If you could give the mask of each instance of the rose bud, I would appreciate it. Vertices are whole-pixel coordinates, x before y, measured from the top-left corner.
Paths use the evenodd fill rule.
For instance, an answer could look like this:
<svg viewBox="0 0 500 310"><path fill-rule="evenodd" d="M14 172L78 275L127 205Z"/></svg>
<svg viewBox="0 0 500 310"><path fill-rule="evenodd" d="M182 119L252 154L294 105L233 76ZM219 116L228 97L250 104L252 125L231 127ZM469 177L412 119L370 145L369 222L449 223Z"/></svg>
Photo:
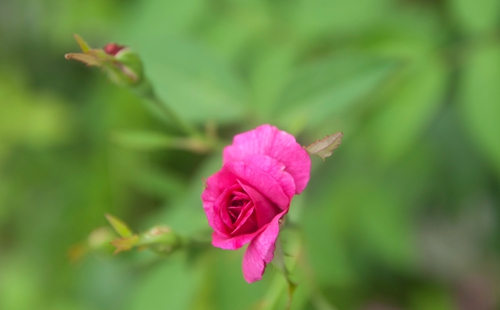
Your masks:
<svg viewBox="0 0 500 310"><path fill-rule="evenodd" d="M103 47L104 52L109 55L115 56L118 55L116 54L127 47L123 46L113 43L109 43Z"/></svg>
<svg viewBox="0 0 500 310"><path fill-rule="evenodd" d="M308 153L298 144L293 136L270 125L262 125L255 129L235 136L232 145L225 147L223 154L223 165L220 171L209 177L206 181L206 187L202 195L203 207L210 225L213 229L212 240L213 245L222 249L235 250L241 248L244 244L249 244L244 256L242 266L245 280L250 283L261 280L266 266L274 257L275 245L280 229L280 222L288 212L292 198L303 191L309 181L311 163Z"/></svg>
<svg viewBox="0 0 500 310"><path fill-rule="evenodd" d="M65 55L66 60L73 59L84 63L90 66L102 67L112 81L121 86L130 86L136 88L142 86L144 78L143 68L142 63L137 54L133 52L127 47L112 43L105 45L103 49L93 49L79 36L75 34L74 36L82 51L82 53L69 53Z"/></svg>

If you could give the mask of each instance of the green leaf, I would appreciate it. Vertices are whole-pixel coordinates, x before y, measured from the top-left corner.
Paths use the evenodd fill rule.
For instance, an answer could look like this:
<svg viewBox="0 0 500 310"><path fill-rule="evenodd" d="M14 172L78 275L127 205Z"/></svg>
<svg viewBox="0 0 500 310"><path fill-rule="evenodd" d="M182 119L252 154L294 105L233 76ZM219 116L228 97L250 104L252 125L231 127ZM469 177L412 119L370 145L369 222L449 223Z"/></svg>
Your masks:
<svg viewBox="0 0 500 310"><path fill-rule="evenodd" d="M172 257L152 269L137 280L137 285L130 293L125 309L134 310L140 310L147 309L151 310L176 309L191 309L190 305L196 302L196 293L199 286L200 278L200 269L194 266L189 266L183 261L184 257Z"/></svg>
<svg viewBox="0 0 500 310"><path fill-rule="evenodd" d="M88 45L86 41L77 34L73 34L74 37L81 49L83 53L87 53L91 49L89 45Z"/></svg>
<svg viewBox="0 0 500 310"><path fill-rule="evenodd" d="M368 51L372 54L377 55L391 59L398 59L402 60L406 63L415 61L428 59L429 54L434 52L445 44L449 40L448 36L447 29L442 26L442 19L432 10L428 7L420 6L406 9L395 14L390 14L375 24L365 33L361 36L360 46L364 51Z"/></svg>
<svg viewBox="0 0 500 310"><path fill-rule="evenodd" d="M119 235L123 238L129 238L133 236L133 233L131 229L124 222L110 214L105 214L106 219L107 219L110 224Z"/></svg>
<svg viewBox="0 0 500 310"><path fill-rule="evenodd" d="M500 176L500 145L498 136L500 132L500 106L499 102L500 94L500 44L475 45L467 57L465 63L462 77L458 88L459 94L460 111L466 127L475 143L496 168Z"/></svg>
<svg viewBox="0 0 500 310"><path fill-rule="evenodd" d="M43 287L43 278L40 266L35 264L35 261L27 259L25 255L14 254L11 251L10 256L4 256L0 268L2 275L0 278L0 307L3 309L34 309L43 303L43 296L41 288ZM5 255L5 251L1 254Z"/></svg>
<svg viewBox="0 0 500 310"><path fill-rule="evenodd" d="M145 68L145 74L152 83L159 97L167 103L175 113L188 120L203 122L210 120L225 122L244 116L245 106L247 96L245 86L241 78L228 60L215 53L203 42L192 38L172 36L161 34L162 40L158 40L153 36L148 35L149 41L143 43L144 48L141 53ZM136 41L136 38L132 37L128 40ZM144 37L143 32L139 36Z"/></svg>
<svg viewBox="0 0 500 310"><path fill-rule="evenodd" d="M333 114L352 107L366 98L374 94L396 69L395 62L383 60L357 53L359 54L341 54L309 65L298 71L280 98L274 112L279 123L286 127L293 127L290 131L296 131L308 126L314 126L328 119Z"/></svg>
<svg viewBox="0 0 500 310"><path fill-rule="evenodd" d="M305 36L310 37L319 33L344 32L354 32L362 28L369 27L375 21L381 18L390 4L391 0L374 0L370 1L356 0L339 0L335 1L321 0L303 0L294 2L298 4L295 8L295 15L293 20L296 24L300 32Z"/></svg>
<svg viewBox="0 0 500 310"><path fill-rule="evenodd" d="M447 2L449 5L449 11L459 23L459 24L463 31L469 34L488 31L493 31L498 25L500 14L500 1L494 0L452 0Z"/></svg>
<svg viewBox="0 0 500 310"><path fill-rule="evenodd" d="M408 269L414 265L415 249L412 221L409 210L401 206L409 203L401 201L392 186L382 181L381 175L376 173L372 166L378 164L373 161L371 154L367 154L365 163L354 156L349 156L348 161L352 164L347 168L343 165L334 168L333 165L327 165L322 169L321 174L312 179L308 189L318 188L316 193L308 197L308 209L301 218L308 258L314 273L314 277L321 286L349 287L364 279L361 267L371 267L373 261L384 262L386 266L396 269Z"/></svg>
<svg viewBox="0 0 500 310"><path fill-rule="evenodd" d="M208 146L203 141L192 138L181 138L167 135L161 133L141 131L130 131L128 132L124 132L116 133L112 136L112 140L116 143L125 147L134 149L152 151L150 150L165 149L182 149L200 153L208 152Z"/></svg>
<svg viewBox="0 0 500 310"><path fill-rule="evenodd" d="M10 143L18 143L32 147L44 147L66 141L73 134L71 115L68 103L64 101L58 96L50 92L36 92L30 88L18 77L19 73L15 71L10 71L0 72L0 102L10 102L0 107L0 153L8 152Z"/></svg>
<svg viewBox="0 0 500 310"><path fill-rule="evenodd" d="M434 287L430 285L429 286L412 291L410 298L411 309L420 310L452 310L457 308L457 302L456 298L452 292L444 288L440 287Z"/></svg>
<svg viewBox="0 0 500 310"><path fill-rule="evenodd" d="M175 196L170 204L175 207L171 208L165 208L160 215L156 214L150 221L150 225L154 225L159 222L167 224L176 232L182 235L190 235L210 229L205 213L202 207L201 196L204 186L203 179L208 177L221 168L221 154L215 154L207 159L200 167L196 174L191 178L189 183L185 188L183 195Z"/></svg>
<svg viewBox="0 0 500 310"><path fill-rule="evenodd" d="M148 194L162 199L176 197L181 195L186 187L185 176L176 172L171 169L167 170L162 167L154 166L149 163L147 164L137 164L134 169L130 178L134 185L141 191Z"/></svg>
<svg viewBox="0 0 500 310"><path fill-rule="evenodd" d="M250 76L253 92L253 105L256 112L268 118L270 113L275 109L274 105L278 103L278 100L290 79L292 73L293 63L297 53L296 46L281 46L274 48L270 48L262 53L255 62Z"/></svg>
<svg viewBox="0 0 500 310"><path fill-rule="evenodd" d="M422 136L426 127L443 102L448 80L448 69L441 58L432 58L421 64L415 64L409 68L406 77L401 78L398 84L385 96L380 99L382 104L379 110L374 116L366 129L367 140L372 142L383 160L391 162L410 149Z"/></svg>
<svg viewBox="0 0 500 310"><path fill-rule="evenodd" d="M203 287L210 292L209 294L213 301L212 305L213 309L222 310L245 309L253 309L257 308L249 305L256 305L259 300L265 294L269 291L269 285L274 276L279 277L282 282L285 282L279 274L273 272L272 267L267 270L262 281L255 282L250 285L244 280L242 272L242 260L244 249L236 251L225 251L216 248L200 262L207 273L207 277L203 280ZM228 297L228 292L238 292L237 296Z"/></svg>

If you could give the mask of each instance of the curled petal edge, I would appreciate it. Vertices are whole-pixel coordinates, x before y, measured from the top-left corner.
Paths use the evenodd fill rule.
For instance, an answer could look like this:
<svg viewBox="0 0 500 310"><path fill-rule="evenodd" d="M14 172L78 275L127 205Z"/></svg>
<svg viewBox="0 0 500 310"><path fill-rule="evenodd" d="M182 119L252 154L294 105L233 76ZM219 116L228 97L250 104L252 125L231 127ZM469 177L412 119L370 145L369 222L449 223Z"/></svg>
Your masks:
<svg viewBox="0 0 500 310"><path fill-rule="evenodd" d="M271 262L274 256L275 244L279 233L280 219L286 214L285 210L274 217L273 219L265 229L251 241L244 255L242 265L244 279L249 283L252 283L261 280L267 264Z"/></svg>

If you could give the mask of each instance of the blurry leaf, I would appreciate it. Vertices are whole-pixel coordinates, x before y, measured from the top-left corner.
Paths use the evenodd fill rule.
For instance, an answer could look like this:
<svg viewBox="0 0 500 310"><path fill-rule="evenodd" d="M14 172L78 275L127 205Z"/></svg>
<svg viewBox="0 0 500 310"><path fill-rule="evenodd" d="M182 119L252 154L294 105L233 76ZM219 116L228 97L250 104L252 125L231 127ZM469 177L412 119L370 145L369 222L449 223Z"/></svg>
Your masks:
<svg viewBox="0 0 500 310"><path fill-rule="evenodd" d="M498 99L500 95L500 45L496 44L474 46L466 60L459 88L459 101L463 119L467 128L470 132L471 136L483 153L496 167L500 175L500 146L498 134L500 133L500 105Z"/></svg>
<svg viewBox="0 0 500 310"><path fill-rule="evenodd" d="M97 304L99 308L112 310L119 309L124 309L130 298L131 293L135 288L135 284L138 279L131 271L130 261L125 262L117 258L111 259L92 259L84 260L78 268L74 268L67 271L68 273L77 275L73 283L74 286L85 301L84 305L89 305L89 309L95 309ZM71 299L77 301L77 297ZM65 281L63 285L67 285Z"/></svg>
<svg viewBox="0 0 500 310"><path fill-rule="evenodd" d="M133 233L126 223L125 223L119 219L109 214L105 214L105 216L108 221L117 233L123 238L129 238L133 236Z"/></svg>
<svg viewBox="0 0 500 310"><path fill-rule="evenodd" d="M292 46L280 47L267 50L257 59L252 67L251 77L251 81L253 92L255 109L257 113L269 118L269 113L275 109L274 106L278 101L279 97L289 81L292 71L292 67L296 52Z"/></svg>
<svg viewBox="0 0 500 310"><path fill-rule="evenodd" d="M348 108L375 93L396 69L395 63L357 54L353 55L341 55L319 61L300 70L288 85L275 108L275 113L280 121L288 127L294 126L293 131L299 130L304 126L313 126L324 121L334 113Z"/></svg>
<svg viewBox="0 0 500 310"><path fill-rule="evenodd" d="M242 82L239 76L235 74L230 64L214 55L200 42L191 41L186 39L182 40L172 38L161 47L153 47L150 53L151 65L148 65L148 58L145 59L147 73L151 78L161 98L165 99L178 114L191 120L201 121L212 120L222 122L241 117L245 109L245 104L246 97Z"/></svg>
<svg viewBox="0 0 500 310"><path fill-rule="evenodd" d="M0 73L0 102L9 103L0 106L0 140L4 143L23 143L32 146L45 146L65 141L71 134L71 118L67 104L54 94L48 93L35 93L20 81L9 75L16 73L9 73L5 76Z"/></svg>
<svg viewBox="0 0 500 310"><path fill-rule="evenodd" d="M305 148L309 154L318 156L324 160L325 162L325 158L331 156L334 150L340 145L342 138L343 134L340 132L338 132L327 136L322 139L316 141Z"/></svg>
<svg viewBox="0 0 500 310"><path fill-rule="evenodd" d="M207 271L202 283L202 290L206 290L208 296L212 302L212 308L218 310L249 309L258 309L257 303L268 290L274 275L280 278L284 283L282 276L273 272L272 267L267 269L262 281L255 282L250 285L244 280L242 272L242 259L244 249L236 251L226 251L215 247L212 251L208 252L200 263L202 268ZM239 294L231 294L237 292Z"/></svg>
<svg viewBox="0 0 500 310"><path fill-rule="evenodd" d="M82 304L78 301L73 298L67 297L61 297L61 299L54 300L49 303L49 308L52 310L91 310L92 308L88 306Z"/></svg>
<svg viewBox="0 0 500 310"><path fill-rule="evenodd" d="M458 305L454 302L453 293L449 292L443 288L429 286L422 289L416 290L412 292L411 301L411 309L418 310L450 310L457 309Z"/></svg>
<svg viewBox="0 0 500 310"><path fill-rule="evenodd" d="M421 61L427 59L430 53L434 53L437 49L446 44L449 40L447 31L442 25L442 20L435 11L425 6L406 6L405 9L400 11L396 14L389 14L372 27L362 34L359 43L358 43L362 49L368 51L372 54L391 59L397 59L407 61Z"/></svg>
<svg viewBox="0 0 500 310"><path fill-rule="evenodd" d="M414 246L412 222L408 208L402 207L400 201L391 188L378 180L373 170L366 169L359 160L351 158L356 169L349 168L333 173L328 165L310 182L309 187L318 188L314 194L309 197L309 207L302 217L307 255L314 272L314 276L321 285L344 287L351 285L360 279L360 274L356 271L364 266L370 266L373 260L381 262L393 269L407 268L413 264ZM356 256L356 249L363 253L360 257Z"/></svg>
<svg viewBox="0 0 500 310"><path fill-rule="evenodd" d="M436 213L424 220L419 226L419 251L426 259L420 265L421 269L428 273L443 279L449 279L466 278L469 273L469 266L473 266L476 262L481 260L481 256L489 241L490 236L494 234L496 224L494 218L495 208L492 201L485 201L482 199L471 200L467 205L458 210L459 214L454 214L453 218L447 217L443 214Z"/></svg>
<svg viewBox="0 0 500 310"><path fill-rule="evenodd" d="M74 37L83 53L86 53L91 49L87 42L77 34L73 34Z"/></svg>
<svg viewBox="0 0 500 310"><path fill-rule="evenodd" d="M348 254L348 248L346 242L343 237L339 232L339 223L345 221L349 223L354 220L343 216L340 206L335 207L335 205L323 203L321 207L315 209L311 209L303 215L303 224L307 253L307 257L311 263L316 281L322 286L335 285L345 286L354 282L358 276L354 268L353 263ZM326 212L337 207L336 212ZM347 206L341 206L343 209Z"/></svg>
<svg viewBox="0 0 500 310"><path fill-rule="evenodd" d="M411 67L407 76L401 79L398 85L385 97L381 99L382 103L379 111L375 115L366 130L368 134L384 160L391 161L397 158L412 147L421 138L426 127L443 102L448 82L448 69L440 58L434 58L423 64L414 64L415 67Z"/></svg>
<svg viewBox="0 0 500 310"><path fill-rule="evenodd" d="M182 235L191 235L196 233L203 232L210 229L205 213L202 206L201 195L204 186L203 179L208 177L222 167L222 163L221 154L216 154L207 158L194 176L190 180L189 184L181 195L179 195L169 203L173 208L165 208L161 215L156 215L151 220L151 225L155 225L159 221L169 226L175 231Z"/></svg>
<svg viewBox="0 0 500 310"><path fill-rule="evenodd" d="M2 263L0 266L0 309L36 309L42 302L40 287L42 286L41 268L33 264L37 261L28 261L25 256L18 256L12 252L8 258L2 257Z"/></svg>
<svg viewBox="0 0 500 310"><path fill-rule="evenodd" d="M267 45L267 39L281 30L272 26L276 16L271 15L268 10L269 2L258 0L255 1L233 1L225 3L225 9L219 12L217 6L211 6L205 13L203 24L204 27L201 33L203 40L209 42L219 54L228 59L238 59L243 49L246 53L254 48L265 53L262 45ZM258 41L253 39L258 37ZM277 42L270 42L272 44Z"/></svg>
<svg viewBox="0 0 500 310"><path fill-rule="evenodd" d="M353 207L357 209L356 226L359 233L359 243L362 248L387 265L397 270L406 270L413 265L416 245L416 240L413 234L414 228L409 210L397 199L389 186L371 183L363 184L363 181L351 184L352 188L347 192L353 195L357 188L358 196L352 198L349 204Z"/></svg>
<svg viewBox="0 0 500 310"><path fill-rule="evenodd" d="M182 149L200 153L208 152L208 146L203 141L192 138L181 138L160 133L140 131L135 131L133 132L122 132L114 134L112 138L115 142L125 147L127 147L142 150L153 150L170 148L175 149Z"/></svg>
<svg viewBox="0 0 500 310"><path fill-rule="evenodd" d="M161 169L158 167L140 166L136 170L131 178L133 183L141 190L150 195L161 198L169 197L168 198L180 196L183 192L185 190L186 184L185 176L170 170Z"/></svg>
<svg viewBox="0 0 500 310"><path fill-rule="evenodd" d="M496 0L449 0L448 3L450 12L459 23L460 27L464 30L465 33L469 34L488 31L493 31L499 26L500 10L500 1Z"/></svg>
<svg viewBox="0 0 500 310"><path fill-rule="evenodd" d="M139 280L136 287L129 295L126 309L133 310L141 310L145 309L152 310L162 310L166 309L187 310L191 309L190 305L196 301L194 298L199 287L200 277L199 267L189 266L183 261L183 257L172 257L166 261L151 270Z"/></svg>
<svg viewBox="0 0 500 310"><path fill-rule="evenodd" d="M346 32L358 30L367 27L375 22L385 13L388 6L393 1L389 0L376 0L372 1L354 0L339 0L335 1L323 0L300 0L295 8L296 15L293 20L297 25L301 33L307 36L324 32Z"/></svg>
<svg viewBox="0 0 500 310"><path fill-rule="evenodd" d="M1 20L7 20L6 24L9 30L4 32L8 37L18 40L55 47L51 52L58 49L58 54L63 49L68 47L69 40L67 35L77 28L79 33L106 36L109 28L110 30L116 21L121 18L124 4L113 1L98 1L94 0L73 2L69 2L62 0L49 1L41 3L34 0L26 0L28 1L17 2L0 8L3 13L8 11L11 18ZM43 33L43 40L39 37ZM46 57L51 53L44 53Z"/></svg>
<svg viewBox="0 0 500 310"><path fill-rule="evenodd" d="M163 40L166 34L181 33L187 29L190 25L196 21L204 6L204 2L200 0L170 1L152 0L154 1L137 2L126 8L125 12L128 16L124 19L124 23L121 28L118 35L127 38L133 39L132 42L138 42L139 45L144 47L154 40Z"/></svg>

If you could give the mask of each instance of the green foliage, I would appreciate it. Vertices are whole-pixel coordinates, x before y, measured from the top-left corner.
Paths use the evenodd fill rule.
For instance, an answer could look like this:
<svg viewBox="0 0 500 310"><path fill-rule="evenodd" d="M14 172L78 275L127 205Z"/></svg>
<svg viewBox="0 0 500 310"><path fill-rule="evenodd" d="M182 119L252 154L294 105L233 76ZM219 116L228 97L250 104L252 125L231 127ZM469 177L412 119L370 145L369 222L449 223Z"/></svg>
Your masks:
<svg viewBox="0 0 500 310"><path fill-rule="evenodd" d="M93 0L87 1L26 1L0 1L0 254L0 309L198 309L285 309L287 302L287 282L271 264L261 282L248 285L241 276L242 251L225 251L205 246L211 235L200 201L204 178L221 168L221 145L186 136L148 111L130 91L114 86L97 70L64 60L64 54L79 50L71 34L80 33L93 48L112 42L127 45L141 57L145 75L171 109L198 129L229 143L234 134L268 122L295 134L303 146L338 131L344 132L342 144L325 163L315 159L309 187L293 201L282 238L285 264L297 286L290 309L498 309L495 290L500 284L494 276L499 267L500 129L500 46L498 42L499 1L294 0L142 1ZM163 258L152 253L131 251L112 257L108 248L92 252L92 246L110 237L104 213L115 214L142 236L153 226L167 226L181 236L193 236L201 245ZM133 234L119 225L123 236Z"/></svg>
<svg viewBox="0 0 500 310"><path fill-rule="evenodd" d="M479 44L471 47L470 53L464 65L464 74L461 80L460 87L460 92L461 96L460 105L461 112L465 125L470 129L470 134L480 149L498 170L500 170L500 145L498 142L498 134L500 131L500 124L498 120L500 113L500 105L498 101L500 94L498 83L500 79L500 46L497 44L488 43L484 44Z"/></svg>

